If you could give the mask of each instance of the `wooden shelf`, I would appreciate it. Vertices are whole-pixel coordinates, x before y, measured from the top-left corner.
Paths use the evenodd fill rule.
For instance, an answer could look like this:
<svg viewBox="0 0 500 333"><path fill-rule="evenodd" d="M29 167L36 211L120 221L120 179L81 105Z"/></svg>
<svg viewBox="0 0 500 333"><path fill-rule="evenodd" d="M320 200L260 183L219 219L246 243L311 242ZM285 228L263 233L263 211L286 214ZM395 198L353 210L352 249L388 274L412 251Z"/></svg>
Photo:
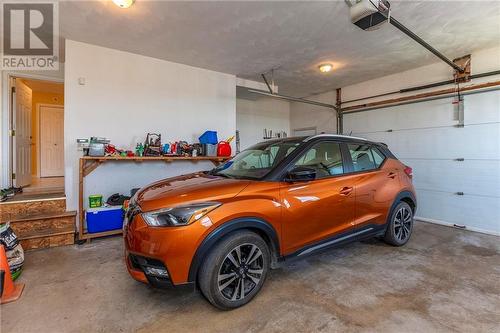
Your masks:
<svg viewBox="0 0 500 333"><path fill-rule="evenodd" d="M187 161L195 162L204 161L210 161L216 166L230 159L232 157L202 156L193 157L185 156L156 156L152 157L146 156L141 157L137 156L132 157L112 156L95 157L93 156L84 156L80 158L79 165L79 217L78 240L89 240L93 238L122 234L122 229L96 233L87 233L84 229L84 200L83 196L84 190L84 178L87 176L103 163L110 162L137 162L135 163L166 161L164 162Z"/></svg>
<svg viewBox="0 0 500 333"><path fill-rule="evenodd" d="M189 156L177 156L174 155L170 156L136 156L132 157L112 156L103 156L103 157L85 156L80 158L84 160L105 161L178 161L176 160L185 161L210 161L219 163L230 159L230 157L204 156L191 157Z"/></svg>

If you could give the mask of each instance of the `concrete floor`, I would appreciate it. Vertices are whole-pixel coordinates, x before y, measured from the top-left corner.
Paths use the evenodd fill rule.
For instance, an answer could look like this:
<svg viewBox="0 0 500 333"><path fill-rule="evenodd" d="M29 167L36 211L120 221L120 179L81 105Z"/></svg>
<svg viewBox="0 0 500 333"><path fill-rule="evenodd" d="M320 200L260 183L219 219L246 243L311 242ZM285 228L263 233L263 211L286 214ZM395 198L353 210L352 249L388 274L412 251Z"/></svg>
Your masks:
<svg viewBox="0 0 500 333"><path fill-rule="evenodd" d="M120 238L103 239L88 245L58 248L27 253L24 273L21 279L27 285L20 301L1 306L1 332L229 332L500 332L500 238L417 222L412 240L403 248L390 247L376 240L353 244L293 263L272 272L260 294L248 306L229 312L222 312L209 305L199 293L154 290L129 278L122 260L122 244Z"/></svg>

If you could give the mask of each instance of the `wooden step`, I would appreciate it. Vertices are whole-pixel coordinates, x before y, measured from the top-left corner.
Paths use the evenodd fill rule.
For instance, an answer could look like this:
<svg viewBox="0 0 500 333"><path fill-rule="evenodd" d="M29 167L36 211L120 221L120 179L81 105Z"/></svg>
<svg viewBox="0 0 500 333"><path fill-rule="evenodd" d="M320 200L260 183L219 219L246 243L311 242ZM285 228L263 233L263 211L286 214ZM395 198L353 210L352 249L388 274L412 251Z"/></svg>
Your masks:
<svg viewBox="0 0 500 333"><path fill-rule="evenodd" d="M63 232L61 233L47 234L43 234L38 236L34 236L24 239L20 240L21 245L25 251L30 250L48 248L67 245L73 245L75 236L74 232Z"/></svg>
<svg viewBox="0 0 500 333"><path fill-rule="evenodd" d="M11 227L21 242L24 250L52 247L56 246L74 244L76 210L70 212L61 212L41 214L19 215L8 221Z"/></svg>
<svg viewBox="0 0 500 333"><path fill-rule="evenodd" d="M37 214L23 214L13 218L7 221L7 222L11 223L15 223L31 221L46 219L56 218L63 217L72 217L76 216L77 212L75 211L64 211L62 212L47 213Z"/></svg>
<svg viewBox="0 0 500 333"><path fill-rule="evenodd" d="M34 194L49 194L60 193L64 193L64 186L52 186L54 187L38 188L31 188L29 187L23 188L23 194L29 195Z"/></svg>
<svg viewBox="0 0 500 333"><path fill-rule="evenodd" d="M16 218L9 221L11 227L20 240L30 235L37 234L46 234L64 232L74 232L75 228L75 220L76 212L62 212L60 213L40 214L19 216Z"/></svg>
<svg viewBox="0 0 500 333"><path fill-rule="evenodd" d="M46 198L27 199L18 201L7 201L0 204L0 223L2 223L19 218L20 216L45 214L56 213L61 213L66 211L66 197L50 197L50 196Z"/></svg>

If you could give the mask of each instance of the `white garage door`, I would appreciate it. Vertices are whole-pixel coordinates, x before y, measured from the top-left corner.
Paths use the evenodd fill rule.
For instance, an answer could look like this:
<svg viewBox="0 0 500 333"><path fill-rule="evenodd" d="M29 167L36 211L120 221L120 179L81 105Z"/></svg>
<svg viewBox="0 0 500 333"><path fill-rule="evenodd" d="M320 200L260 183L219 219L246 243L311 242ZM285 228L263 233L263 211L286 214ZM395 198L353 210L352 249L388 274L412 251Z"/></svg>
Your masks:
<svg viewBox="0 0 500 333"><path fill-rule="evenodd" d="M463 225L472 230L496 234L500 235L500 91L492 91L465 96L465 126L457 129L456 110L450 98L344 115L344 132L372 140L386 143L394 154L403 162L413 168L415 187L417 191L418 209L416 216L439 223Z"/></svg>

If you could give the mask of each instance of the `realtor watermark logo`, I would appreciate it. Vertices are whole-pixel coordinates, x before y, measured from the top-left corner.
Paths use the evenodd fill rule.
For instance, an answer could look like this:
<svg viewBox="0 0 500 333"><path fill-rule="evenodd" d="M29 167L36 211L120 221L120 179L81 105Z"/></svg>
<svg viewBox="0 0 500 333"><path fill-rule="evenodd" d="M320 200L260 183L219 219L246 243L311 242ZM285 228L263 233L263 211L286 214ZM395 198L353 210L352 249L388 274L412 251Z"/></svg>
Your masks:
<svg viewBox="0 0 500 333"><path fill-rule="evenodd" d="M57 2L44 1L34 2L21 2L2 2L1 7L2 27L1 36L2 37L0 58L1 62L0 68L3 70L58 70L59 66L58 56L59 54L59 35L58 6Z"/></svg>

